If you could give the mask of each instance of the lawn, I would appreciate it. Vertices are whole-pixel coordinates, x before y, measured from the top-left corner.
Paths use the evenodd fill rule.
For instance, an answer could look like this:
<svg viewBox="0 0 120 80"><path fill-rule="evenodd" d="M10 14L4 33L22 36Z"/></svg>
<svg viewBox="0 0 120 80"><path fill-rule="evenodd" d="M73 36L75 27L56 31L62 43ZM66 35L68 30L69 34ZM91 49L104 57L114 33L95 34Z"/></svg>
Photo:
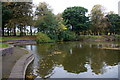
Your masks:
<svg viewBox="0 0 120 80"><path fill-rule="evenodd" d="M0 43L0 48L4 48L10 46L8 44L4 43Z"/></svg>
<svg viewBox="0 0 120 80"><path fill-rule="evenodd" d="M22 37L18 36L11 36L7 37L0 37L0 41L13 40L36 40L36 37L34 36L20 36Z"/></svg>

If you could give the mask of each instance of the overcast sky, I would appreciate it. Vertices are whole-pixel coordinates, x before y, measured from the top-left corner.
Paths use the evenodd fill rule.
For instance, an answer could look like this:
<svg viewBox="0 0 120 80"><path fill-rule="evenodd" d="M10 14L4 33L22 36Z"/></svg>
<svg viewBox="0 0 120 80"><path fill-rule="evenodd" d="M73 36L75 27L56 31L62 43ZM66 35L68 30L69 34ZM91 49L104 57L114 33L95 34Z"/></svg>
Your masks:
<svg viewBox="0 0 120 80"><path fill-rule="evenodd" d="M39 2L45 2L50 5L53 10L54 15L55 14L62 13L67 7L80 6L87 8L89 12L90 12L93 6L97 4L100 4L106 8L106 12L113 11L116 13L118 13L118 3L120 0L33 0L34 5L35 4L39 4Z"/></svg>

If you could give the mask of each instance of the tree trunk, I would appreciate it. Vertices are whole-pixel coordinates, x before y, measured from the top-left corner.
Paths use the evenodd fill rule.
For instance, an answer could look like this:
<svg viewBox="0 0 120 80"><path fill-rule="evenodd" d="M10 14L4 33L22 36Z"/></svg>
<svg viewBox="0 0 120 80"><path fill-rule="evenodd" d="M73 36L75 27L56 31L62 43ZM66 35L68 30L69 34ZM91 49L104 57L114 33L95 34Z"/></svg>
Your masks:
<svg viewBox="0 0 120 80"><path fill-rule="evenodd" d="M32 37L32 27L30 25L30 34Z"/></svg>
<svg viewBox="0 0 120 80"><path fill-rule="evenodd" d="M4 36L4 26L2 26L2 36Z"/></svg>
<svg viewBox="0 0 120 80"><path fill-rule="evenodd" d="M7 28L7 34L9 37L9 28Z"/></svg>
<svg viewBox="0 0 120 80"><path fill-rule="evenodd" d="M13 34L13 36L16 36L16 27L14 27Z"/></svg>
<svg viewBox="0 0 120 80"><path fill-rule="evenodd" d="M26 28L24 27L23 35L26 35Z"/></svg>
<svg viewBox="0 0 120 80"><path fill-rule="evenodd" d="M22 25L20 28L20 36L24 36L23 35Z"/></svg>
<svg viewBox="0 0 120 80"><path fill-rule="evenodd" d="M40 32L40 30L41 29L37 28L38 32Z"/></svg>
<svg viewBox="0 0 120 80"><path fill-rule="evenodd" d="M12 28L9 29L10 33L10 36L12 36Z"/></svg>

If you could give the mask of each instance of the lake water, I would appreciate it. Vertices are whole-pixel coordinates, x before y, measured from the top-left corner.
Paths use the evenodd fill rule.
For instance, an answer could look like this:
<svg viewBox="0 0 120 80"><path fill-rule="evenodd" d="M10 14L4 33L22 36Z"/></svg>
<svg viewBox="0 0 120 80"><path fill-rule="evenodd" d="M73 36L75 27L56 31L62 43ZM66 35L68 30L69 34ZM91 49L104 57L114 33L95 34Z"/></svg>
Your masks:
<svg viewBox="0 0 120 80"><path fill-rule="evenodd" d="M101 49L101 47L120 47L120 43L116 42L117 43L113 42L62 42L60 43L50 43L44 44L30 45L26 45L24 46L25 48L33 51L35 56L35 59L32 64L28 67L26 76L27 75L31 75L35 77L33 78L118 78L119 75L118 70L118 64L120 61L119 56L120 58L120 50L109 50Z"/></svg>

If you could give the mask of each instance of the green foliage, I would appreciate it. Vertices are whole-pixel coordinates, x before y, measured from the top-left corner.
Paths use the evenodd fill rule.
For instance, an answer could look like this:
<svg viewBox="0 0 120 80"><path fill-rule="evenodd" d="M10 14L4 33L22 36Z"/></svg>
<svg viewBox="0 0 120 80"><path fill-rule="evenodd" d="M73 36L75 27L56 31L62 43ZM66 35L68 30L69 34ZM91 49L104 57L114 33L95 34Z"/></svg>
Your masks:
<svg viewBox="0 0 120 80"><path fill-rule="evenodd" d="M44 2L42 3L40 3L36 10L35 15L36 13L37 18L35 23L35 27L38 28L38 32L42 32L48 34L52 32L56 32L57 30L58 25L54 15L52 12L52 10L48 8L50 6Z"/></svg>
<svg viewBox="0 0 120 80"><path fill-rule="evenodd" d="M81 36L77 36L77 40L86 39L102 39L104 37L100 36L90 35L79 35Z"/></svg>
<svg viewBox="0 0 120 80"><path fill-rule="evenodd" d="M14 40L36 40L36 36L20 36L22 37L18 36L10 36L8 37L0 37L0 41L1 41Z"/></svg>
<svg viewBox="0 0 120 80"><path fill-rule="evenodd" d="M68 27L64 25L64 20L63 22L62 14L58 13L60 14L55 15L56 19L58 23L58 30L61 31L68 29L66 28Z"/></svg>
<svg viewBox="0 0 120 80"><path fill-rule="evenodd" d="M53 40L58 41L58 34L54 33L51 33L47 34L48 36L49 37Z"/></svg>
<svg viewBox="0 0 120 80"><path fill-rule="evenodd" d="M94 6L91 11L91 13L89 16L85 16L88 11L86 8L78 6L70 7L69 7L63 11L65 12L55 15L53 14L52 10L48 4L44 2L41 3L37 6L34 17L33 19L32 7L31 2L25 3L27 2L20 2L22 3L16 2L3 2L2 5L2 27L2 34L7 33L9 37L11 34L16 34L16 27L20 33L20 35L27 34L25 33L30 31L25 27L27 26L31 26L30 29L31 34L32 32L32 26L36 27L38 32L41 32L37 34L37 42L53 42L53 40L58 41L63 41L78 40L83 38L87 39L91 38L93 39L102 38L99 36L91 36L94 35L100 35L104 34L107 35L116 34L120 34L120 16L117 14L113 14L115 13L111 12L106 16L105 17L104 11L104 7L100 5L94 5ZM5 38L5 40L16 40L19 38L9 38ZM117 38L119 38L119 36L114 36ZM10 32L10 35L9 34ZM86 36L83 36L84 35ZM21 38L20 39L21 41Z"/></svg>
<svg viewBox="0 0 120 80"><path fill-rule="evenodd" d="M68 27L68 28L73 29L71 30L77 33L81 32L87 29L88 27L86 23L87 23L89 19L87 19L89 18L84 15L89 11L87 9L83 7L76 6L74 7L70 7L64 10L64 11L62 15L63 19L65 23Z"/></svg>
<svg viewBox="0 0 120 80"><path fill-rule="evenodd" d="M120 40L120 35L114 35L115 39L116 40Z"/></svg>
<svg viewBox="0 0 120 80"><path fill-rule="evenodd" d="M9 22L9 21L12 17L12 15L13 11L9 9L11 8L8 6L7 7L8 4L4 2L2 4L2 22L3 24L1 25L5 26L5 24Z"/></svg>
<svg viewBox="0 0 120 80"><path fill-rule="evenodd" d="M38 34L37 32L36 39L37 43L46 42L54 42L54 40L52 40L45 34L41 32L39 32Z"/></svg>
<svg viewBox="0 0 120 80"><path fill-rule="evenodd" d="M0 43L0 48L10 47L9 46L9 45L5 43Z"/></svg>
<svg viewBox="0 0 120 80"><path fill-rule="evenodd" d="M62 25L62 21L61 17L62 19L61 15L55 15L53 14L51 8L50 10L49 5L44 2L42 3L40 3L36 10L36 13L35 11L37 18L35 24L35 26L38 30L38 32L42 32L46 34L52 39L57 41L58 40L58 36L60 32L66 29L66 27L63 23Z"/></svg>
<svg viewBox="0 0 120 80"><path fill-rule="evenodd" d="M117 14L109 14L106 16L108 19L108 20L111 24L108 28L109 32L111 33L120 34L120 16Z"/></svg>
<svg viewBox="0 0 120 80"><path fill-rule="evenodd" d="M58 25L57 32L53 32L46 34L52 39L58 41L60 40L60 37L58 37L62 34L60 33L65 33L63 32L67 29L65 25L61 23L58 23Z"/></svg>
<svg viewBox="0 0 120 80"><path fill-rule="evenodd" d="M59 40L64 41L68 41L75 40L76 36L76 34L74 32L67 30L63 31L59 34Z"/></svg>
<svg viewBox="0 0 120 80"><path fill-rule="evenodd" d="M10 30L14 29L13 30L14 35L16 35L16 29L17 27L20 31L20 35L23 35L23 29L27 26L31 26L32 24L31 25L32 21L32 5L31 4L33 3L29 2L3 2L2 5L3 10L2 11L3 15L2 13L2 21L3 19L2 23L3 23L2 27L2 31L4 32L4 28L7 27L8 33L9 35ZM2 33L3 35L4 37L4 33Z"/></svg>
<svg viewBox="0 0 120 80"><path fill-rule="evenodd" d="M104 12L104 7L101 5L94 5L91 11L91 15L90 13L92 26L91 28L92 32L96 35L104 34L105 32L106 27L108 27L108 23L107 20L104 15L105 15Z"/></svg>

